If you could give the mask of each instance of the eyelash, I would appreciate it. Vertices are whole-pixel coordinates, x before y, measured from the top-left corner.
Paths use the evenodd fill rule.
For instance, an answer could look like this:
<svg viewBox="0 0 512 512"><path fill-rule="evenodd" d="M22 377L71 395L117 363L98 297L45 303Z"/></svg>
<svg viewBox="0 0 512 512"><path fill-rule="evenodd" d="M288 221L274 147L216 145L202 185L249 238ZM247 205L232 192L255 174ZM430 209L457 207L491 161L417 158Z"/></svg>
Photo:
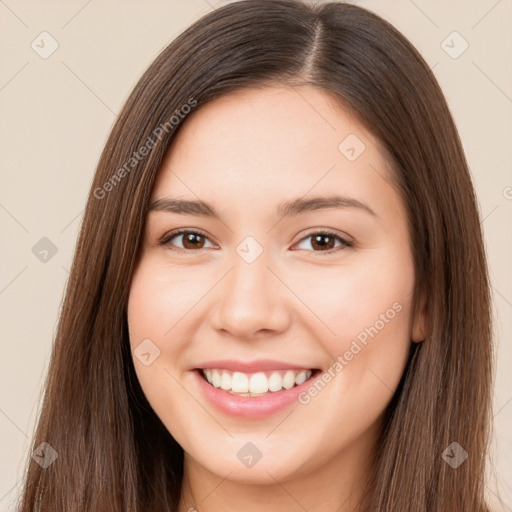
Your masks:
<svg viewBox="0 0 512 512"><path fill-rule="evenodd" d="M341 249L354 246L354 243L342 237L335 232L325 229L326 230L315 231L308 234L299 240L297 244L308 238L309 238L315 235L322 235L331 237L337 239L341 242L341 246L336 247L325 251L313 251L315 250L308 251L318 254L331 254ZM169 248L171 250L182 253L186 253L195 252L196 250L187 249L176 247L171 247L170 241L174 238L184 234L197 234L207 239L209 238L205 233L199 230L181 229L167 234L159 241L159 245ZM299 249L303 251L307 249Z"/></svg>

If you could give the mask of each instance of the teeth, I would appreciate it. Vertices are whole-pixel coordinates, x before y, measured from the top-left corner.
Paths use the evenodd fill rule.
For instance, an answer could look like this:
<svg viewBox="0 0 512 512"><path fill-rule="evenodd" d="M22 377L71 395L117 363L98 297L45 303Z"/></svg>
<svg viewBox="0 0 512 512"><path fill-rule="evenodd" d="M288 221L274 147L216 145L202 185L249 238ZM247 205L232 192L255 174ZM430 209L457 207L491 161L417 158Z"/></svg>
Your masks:
<svg viewBox="0 0 512 512"><path fill-rule="evenodd" d="M211 374L211 380L208 381L214 386L214 387L219 388L221 383L221 374L216 370L210 370Z"/></svg>
<svg viewBox="0 0 512 512"><path fill-rule="evenodd" d="M247 393L249 390L249 380L247 375L243 373L239 372L235 372L232 377L231 390L237 393Z"/></svg>
<svg viewBox="0 0 512 512"><path fill-rule="evenodd" d="M308 377L307 376L307 371L305 370L298 372L295 378L295 384L298 385L299 385L306 381Z"/></svg>
<svg viewBox="0 0 512 512"><path fill-rule="evenodd" d="M295 374L292 370L288 370L285 375L283 379L283 387L286 389L291 389L295 384Z"/></svg>
<svg viewBox="0 0 512 512"><path fill-rule="evenodd" d="M260 372L252 375L249 382L249 391L252 393L266 393L269 389L269 385L268 380L264 373Z"/></svg>
<svg viewBox="0 0 512 512"><path fill-rule="evenodd" d="M268 389L273 392L279 391L282 389L283 385L282 378L280 374L276 372L273 372L268 380Z"/></svg>
<svg viewBox="0 0 512 512"><path fill-rule="evenodd" d="M313 371L309 370L285 370L269 372L260 372L252 374L246 374L242 372L233 372L221 369L204 369L203 373L209 383L216 388L220 388L233 394L241 394L245 396L259 396L268 392L276 392L285 389L290 389L297 385L301 384L311 377Z"/></svg>
<svg viewBox="0 0 512 512"><path fill-rule="evenodd" d="M231 375L227 372L222 372L220 388L224 390L230 390L232 386L232 379Z"/></svg>

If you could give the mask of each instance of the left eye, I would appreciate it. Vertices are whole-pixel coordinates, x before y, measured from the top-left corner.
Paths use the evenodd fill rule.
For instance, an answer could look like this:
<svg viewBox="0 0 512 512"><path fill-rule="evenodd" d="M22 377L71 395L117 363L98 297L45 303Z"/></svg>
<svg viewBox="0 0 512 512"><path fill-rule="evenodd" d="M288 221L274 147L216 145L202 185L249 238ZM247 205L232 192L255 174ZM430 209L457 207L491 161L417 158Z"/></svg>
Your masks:
<svg viewBox="0 0 512 512"><path fill-rule="evenodd" d="M186 230L182 230L177 232L171 233L166 236L161 240L160 245L165 246L171 246L175 250L182 251L207 248L206 243L210 243L210 247L214 247L206 235L198 231ZM351 247L353 243L334 233L328 232L316 232L308 235L300 240L297 245L299 249L308 250L308 247L300 247L300 244L306 244L308 239L311 239L310 245L314 252L331 252L340 247ZM175 239L181 239L181 246L177 246L171 241Z"/></svg>
<svg viewBox="0 0 512 512"><path fill-rule="evenodd" d="M310 249L307 247L300 247L300 244L307 243L307 239L311 239L310 246L314 249L320 249L313 252L331 252L340 247L350 247L354 244L334 233L328 232L316 232L310 234L299 241L299 249ZM335 245L338 240L339 244Z"/></svg>

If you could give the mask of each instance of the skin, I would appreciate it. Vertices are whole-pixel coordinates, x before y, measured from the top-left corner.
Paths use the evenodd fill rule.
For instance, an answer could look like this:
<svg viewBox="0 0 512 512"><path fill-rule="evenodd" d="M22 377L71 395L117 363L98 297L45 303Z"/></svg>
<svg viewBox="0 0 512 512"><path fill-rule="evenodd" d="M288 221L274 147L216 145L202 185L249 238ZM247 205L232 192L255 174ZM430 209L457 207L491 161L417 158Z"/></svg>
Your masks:
<svg viewBox="0 0 512 512"><path fill-rule="evenodd" d="M142 250L132 279L128 307L128 321L132 350L149 337L161 354L147 367L134 357L135 370L143 390L156 414L185 451L185 474L180 510L221 511L352 511L361 494L382 425L383 414L403 373L410 345L425 338L424 300L416 315L412 314L414 270L404 206L392 182L390 168L378 141L328 93L312 86L280 86L240 90L212 101L190 113L160 167L150 202L167 197L208 201L219 213L222 220L196 215L157 211L148 213ZM203 395L191 370L197 364L213 359L274 359L329 372L337 356L343 356L364 329L375 324L395 303L402 308L307 404L297 403L271 416L255 420L230 417L217 410ZM335 194L354 198L368 206L376 215L355 207L322 209L284 218L276 214L276 205L288 200ZM250 234L264 250L250 265L236 253L237 246ZM158 240L180 227L207 234L184 250L184 237L176 236L163 247ZM351 133L365 143L365 150L352 162L337 147ZM251 441L263 455L255 465L247 469L237 457L238 450ZM313 234L328 229L355 243L351 248L334 238L325 249L314 244Z"/></svg>

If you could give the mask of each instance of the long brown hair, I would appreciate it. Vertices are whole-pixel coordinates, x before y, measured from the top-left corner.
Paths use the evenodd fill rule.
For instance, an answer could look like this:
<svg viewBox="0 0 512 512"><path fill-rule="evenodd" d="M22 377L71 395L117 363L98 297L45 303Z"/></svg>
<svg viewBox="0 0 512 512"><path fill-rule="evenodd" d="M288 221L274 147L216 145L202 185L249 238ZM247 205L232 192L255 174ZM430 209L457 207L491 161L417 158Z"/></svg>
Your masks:
<svg viewBox="0 0 512 512"><path fill-rule="evenodd" d="M386 421L361 506L361 511L430 512L461 511L488 512L484 497L484 471L489 438L492 371L490 296L483 242L475 196L458 133L434 75L414 47L387 22L363 8L341 2L312 6L300 1L270 0L247 0L226 5L201 18L177 38L158 56L141 78L123 108L102 153L91 188L58 325L33 449L46 441L59 455L46 469L28 456L25 485L20 505L20 511L177 511L183 474L183 451L150 407L137 381L130 352L126 311L131 276L137 260L152 186L162 158L186 117L186 105L199 107L212 99L244 87L277 84L309 84L335 94L346 108L381 141L391 160L395 182L407 210L416 275L415 305L422 290L426 293L429 331L424 343L414 344L402 380L387 410ZM454 441L470 455L456 470L441 455ZM133 159L144 144L151 146L145 157Z"/></svg>

